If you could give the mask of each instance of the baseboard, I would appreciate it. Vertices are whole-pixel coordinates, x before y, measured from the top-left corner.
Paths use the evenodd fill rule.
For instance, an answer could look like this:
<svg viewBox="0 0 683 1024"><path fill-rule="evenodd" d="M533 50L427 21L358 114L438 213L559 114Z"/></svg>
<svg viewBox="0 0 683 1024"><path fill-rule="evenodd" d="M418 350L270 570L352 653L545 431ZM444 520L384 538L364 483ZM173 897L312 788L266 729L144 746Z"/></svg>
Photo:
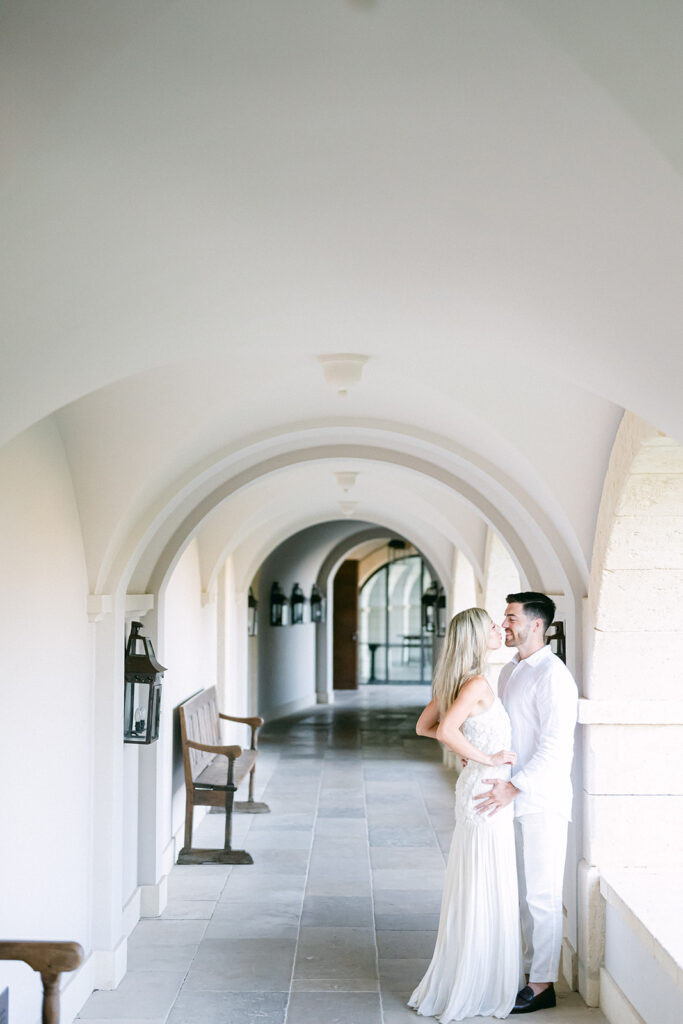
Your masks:
<svg viewBox="0 0 683 1024"><path fill-rule="evenodd" d="M60 1019L63 1024L72 1024L92 993L95 987L95 974L96 954L90 954L77 971L62 976L62 983L60 991Z"/></svg>
<svg viewBox="0 0 683 1024"><path fill-rule="evenodd" d="M143 918L152 918L159 917L163 912L167 905L168 899L168 880L167 875L163 875L161 879L155 884L151 885L144 885L140 886L140 916Z"/></svg>
<svg viewBox="0 0 683 1024"><path fill-rule="evenodd" d="M125 935L114 950L97 950L93 953L94 965L93 989L113 990L118 987L127 970L127 945L128 939Z"/></svg>
<svg viewBox="0 0 683 1024"><path fill-rule="evenodd" d="M569 939L565 936L562 941L561 958L560 966L562 975L566 983L572 991L578 991L578 956Z"/></svg>
<svg viewBox="0 0 683 1024"><path fill-rule="evenodd" d="M123 935L127 938L132 932L140 919L141 913L141 888L138 886L122 909L122 929Z"/></svg>
<svg viewBox="0 0 683 1024"><path fill-rule="evenodd" d="M607 970L603 967L600 972L600 1009L610 1024L647 1024L624 994Z"/></svg>
<svg viewBox="0 0 683 1024"><path fill-rule="evenodd" d="M330 690L322 692L316 692L316 704L334 704L334 691Z"/></svg>

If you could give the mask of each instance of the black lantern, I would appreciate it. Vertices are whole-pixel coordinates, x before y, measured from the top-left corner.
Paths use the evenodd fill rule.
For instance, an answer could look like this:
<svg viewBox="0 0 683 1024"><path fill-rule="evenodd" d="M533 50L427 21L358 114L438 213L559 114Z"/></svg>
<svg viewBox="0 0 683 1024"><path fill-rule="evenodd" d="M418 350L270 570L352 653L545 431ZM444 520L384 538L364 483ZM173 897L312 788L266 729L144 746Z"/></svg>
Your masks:
<svg viewBox="0 0 683 1024"><path fill-rule="evenodd" d="M304 613L305 597L302 589L298 583L295 583L292 590L290 602L291 602L292 616L291 618L292 624L301 624L304 620Z"/></svg>
<svg viewBox="0 0 683 1024"><path fill-rule="evenodd" d="M326 602L318 586L315 583L312 587L310 599L311 617L311 621L319 624L325 622Z"/></svg>
<svg viewBox="0 0 683 1024"><path fill-rule="evenodd" d="M254 596L251 586L248 593L248 621L247 625L248 629L248 635L253 637L257 635L257 617L258 601Z"/></svg>
<svg viewBox="0 0 683 1024"><path fill-rule="evenodd" d="M436 632L437 607L438 595L438 586L436 582L432 582L427 588L423 594L421 599L422 611L422 625L423 631L430 633Z"/></svg>
<svg viewBox="0 0 683 1024"><path fill-rule="evenodd" d="M281 626L286 624L286 609L289 603L286 596L280 587L279 583L275 582L271 586L270 605L270 621L272 626Z"/></svg>
<svg viewBox="0 0 683 1024"><path fill-rule="evenodd" d="M166 670L156 658L151 640L141 635L142 623L132 621L130 635L126 646L124 704L124 742L148 744L158 739L159 731L161 692L161 677Z"/></svg>
<svg viewBox="0 0 683 1024"><path fill-rule="evenodd" d="M554 622L549 626L545 636L546 643L550 646L552 651L566 664L566 639L564 631L564 622L559 620Z"/></svg>
<svg viewBox="0 0 683 1024"><path fill-rule="evenodd" d="M437 636L446 636L446 595L443 587L439 587L438 592L436 613L437 625Z"/></svg>

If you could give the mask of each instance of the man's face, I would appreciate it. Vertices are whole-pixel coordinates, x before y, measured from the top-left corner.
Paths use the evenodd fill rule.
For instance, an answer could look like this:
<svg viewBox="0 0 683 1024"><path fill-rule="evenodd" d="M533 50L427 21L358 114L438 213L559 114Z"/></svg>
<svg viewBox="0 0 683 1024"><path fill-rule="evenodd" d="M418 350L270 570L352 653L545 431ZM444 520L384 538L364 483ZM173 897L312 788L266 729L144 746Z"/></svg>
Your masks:
<svg viewBox="0 0 683 1024"><path fill-rule="evenodd" d="M505 632L505 642L506 646L517 647L525 643L529 636L531 628L531 622L527 617L525 613L523 604L519 603L512 603L507 605L505 615L503 619L502 625Z"/></svg>

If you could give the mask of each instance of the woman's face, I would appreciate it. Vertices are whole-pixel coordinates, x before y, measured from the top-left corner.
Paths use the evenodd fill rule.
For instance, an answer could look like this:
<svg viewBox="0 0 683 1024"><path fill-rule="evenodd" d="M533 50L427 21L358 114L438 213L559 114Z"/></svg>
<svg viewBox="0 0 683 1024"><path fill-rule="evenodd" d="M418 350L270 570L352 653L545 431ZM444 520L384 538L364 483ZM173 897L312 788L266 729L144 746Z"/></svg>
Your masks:
<svg viewBox="0 0 683 1024"><path fill-rule="evenodd" d="M489 636L487 647L488 650L496 650L500 648L503 642L503 635L501 627L491 620Z"/></svg>

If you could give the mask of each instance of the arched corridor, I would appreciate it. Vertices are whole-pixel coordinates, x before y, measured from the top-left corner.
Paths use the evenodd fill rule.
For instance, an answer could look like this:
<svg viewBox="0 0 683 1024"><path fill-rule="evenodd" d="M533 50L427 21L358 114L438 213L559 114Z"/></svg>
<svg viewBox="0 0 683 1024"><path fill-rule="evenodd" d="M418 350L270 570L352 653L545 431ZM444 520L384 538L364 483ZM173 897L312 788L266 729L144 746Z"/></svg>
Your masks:
<svg viewBox="0 0 683 1024"><path fill-rule="evenodd" d="M580 698L563 898L563 1013L622 1024L679 1024L683 993L682 896L677 881L683 825L681 655L683 612L683 361L680 269L683 265L683 151L680 126L682 5L665 0L201 0L9 0L0 6L0 102L4 116L0 224L5 265L0 280L0 940L70 940L83 946L83 965L61 979L62 1024L133 996L125 1016L152 1024L200 993L186 981L227 929L284 928L282 963L295 963L291 929L322 928L324 885L311 889L313 925L303 895L317 875L348 900L393 870L414 878L413 830L428 829L429 890L437 890L457 756L411 736L407 712L381 707L410 698L418 670L425 694L447 621L465 607L483 606L500 622L507 593L529 588L551 596ZM280 810L261 819L236 816L254 849L252 868L179 870L187 804L179 709L190 697L216 688L221 745L250 746L249 716L264 715L267 726L257 777ZM147 735L151 707L126 686L126 643L136 621L162 664L158 735ZM401 930L388 901L374 903L379 956L427 944L434 911L421 918L419 887ZM10 1024L38 1024L41 982L20 962L0 961L0 1002L9 991ZM157 964L167 1011L141 1001L143 957ZM306 953L278 996L318 1005L306 986ZM283 920L242 910L280 885ZM399 783L379 775L412 765L404 796L412 824L394 813ZM212 843L226 823L199 806L193 824ZM239 958L241 985L265 958L251 955ZM489 659L491 684L512 652L506 647ZM173 951L135 952L165 934ZM412 559L413 575L391 566L400 552ZM405 1018L390 989L382 1010ZM372 987L358 1004L378 1006Z"/></svg>
<svg viewBox="0 0 683 1024"><path fill-rule="evenodd" d="M347 1024L409 1024L419 1018L404 1005L431 958L438 923L445 861L453 829L453 773L443 768L438 743L416 737L414 726L428 688L389 686L341 694L334 706L323 707L275 722L263 735L264 769L258 795L271 805L272 815L238 817L238 842L254 851L255 865L174 867L169 879L169 902L159 920L140 923L130 939L129 973L117 991L94 993L78 1019L123 1024L134 1005L167 1024L312 1024L332 1020ZM564 987L555 1010L537 1013L538 1024L604 1024L604 1016ZM220 840L222 821L212 815L203 821L201 841L209 846Z"/></svg>

